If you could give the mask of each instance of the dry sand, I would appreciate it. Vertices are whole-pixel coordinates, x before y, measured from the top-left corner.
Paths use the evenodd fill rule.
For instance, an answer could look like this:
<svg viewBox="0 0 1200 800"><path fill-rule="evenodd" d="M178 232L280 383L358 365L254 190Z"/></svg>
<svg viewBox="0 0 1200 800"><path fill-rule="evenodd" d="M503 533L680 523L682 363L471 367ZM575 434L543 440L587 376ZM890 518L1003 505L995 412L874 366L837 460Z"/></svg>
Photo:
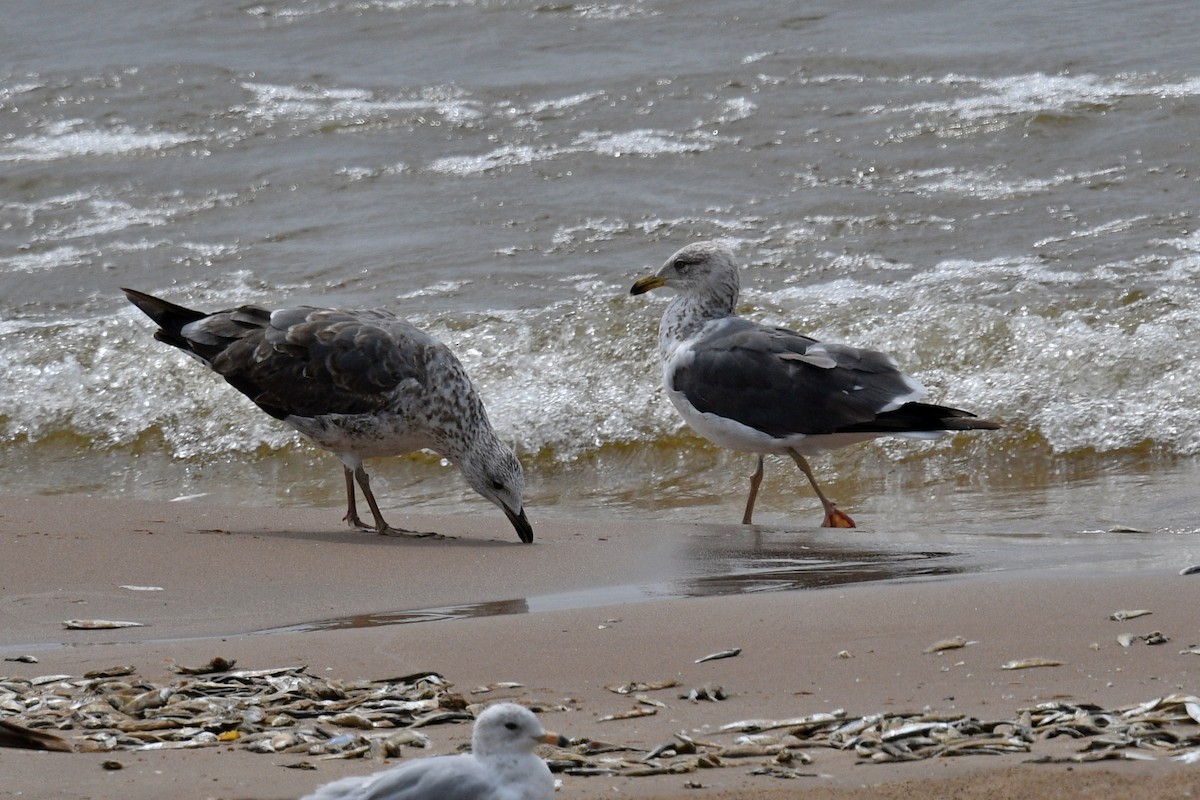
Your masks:
<svg viewBox="0 0 1200 800"><path fill-rule="evenodd" d="M572 709L542 714L547 726L567 735L653 748L681 730L704 735L735 719L788 717L843 708L851 715L923 709L997 720L1045 700L1066 699L1115 707L1178 692L1198 694L1200 657L1179 652L1199 642L1200 575L1180 576L1177 570L1093 576L1077 571L1004 572L834 586L817 590L684 598L631 595L628 587L679 578L696 539L736 542L761 535L742 526L609 523L548 518L535 521L536 544L520 545L499 514L396 518L395 522L458 537L417 542L343 530L333 510L217 509L200 503L123 503L76 497L0 497L0 657L34 654L40 663L0 662L0 674L25 677L131 664L148 680L169 681L171 663L198 664L220 655L250 669L305 664L311 674L343 678L378 678L426 670L441 672L462 691L501 680L524 686L473 698L533 700ZM750 762L681 776L564 778L559 798L931 798L1200 797L1199 768L1165 760L1029 765L1027 756L973 756L887 764L864 763L849 752L813 749L812 777L788 780L750 775ZM226 745L196 750L66 754L0 749L0 798L292 798L339 776L383 769L382 763L359 760L316 761L317 771L284 769L297 756L261 755ZM631 708L632 699L605 690L605 684L670 679L686 688L717 681L731 696L722 702L688 702L671 689L654 693L669 707L648 718L601 722L600 717ZM375 613L471 605L487 616L381 626ZM465 724L430 727L431 751L405 750L405 758L452 750L470 736ZM74 618L133 619L146 627L110 631L65 631L60 622ZM1172 637L1167 645L1120 647L1117 634L1154 630ZM1007 660L1034 656L1057 659L1063 666L1016 671L1001 670ZM927 645L957 634L974 643L945 654L925 654ZM1122 623L1108 619L1115 610L1149 608L1154 615ZM736 646L739 656L696 664L696 658ZM870 532L848 531L847 547L869 547ZM156 593L123 589L127 585L163 587ZM342 627L320 630L320 620L341 620ZM117 760L123 769L104 770L104 760ZM1065 740L1055 754L1075 752Z"/></svg>

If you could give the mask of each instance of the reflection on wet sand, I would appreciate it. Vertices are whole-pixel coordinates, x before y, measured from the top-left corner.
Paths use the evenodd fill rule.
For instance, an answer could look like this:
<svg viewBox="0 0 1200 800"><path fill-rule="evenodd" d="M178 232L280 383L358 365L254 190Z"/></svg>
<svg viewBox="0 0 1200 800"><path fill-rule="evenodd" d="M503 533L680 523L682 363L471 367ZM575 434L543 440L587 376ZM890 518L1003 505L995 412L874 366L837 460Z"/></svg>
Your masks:
<svg viewBox="0 0 1200 800"><path fill-rule="evenodd" d="M537 595L526 598L352 615L256 631L254 635L361 628L574 609L692 597L708 597L821 588L845 584L955 574L966 570L961 563L950 563L956 556L955 552L917 551L913 552L817 547L795 540L766 541L757 536L746 539L699 537L690 541L681 554L684 575L658 582L606 586Z"/></svg>

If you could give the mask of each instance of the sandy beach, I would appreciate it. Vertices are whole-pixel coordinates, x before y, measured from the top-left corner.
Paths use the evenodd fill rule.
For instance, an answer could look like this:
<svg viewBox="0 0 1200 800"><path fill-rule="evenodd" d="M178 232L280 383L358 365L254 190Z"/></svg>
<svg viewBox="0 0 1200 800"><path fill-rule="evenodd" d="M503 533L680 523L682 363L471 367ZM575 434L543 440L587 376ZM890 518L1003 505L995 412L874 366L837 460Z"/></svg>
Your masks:
<svg viewBox="0 0 1200 800"><path fill-rule="evenodd" d="M349 681L435 671L473 704L508 698L538 706L546 726L564 735L649 751L683 731L698 741L732 745L735 735L718 730L731 722L830 713L852 717L910 712L1018 720L1021 710L1056 701L1119 708L1175 694L1197 694L1195 644L1200 575L1180 575L1178 568L1093 574L1053 569L910 577L805 590L700 596L638 594L620 587L655 586L696 538L736 541L772 535L738 525L601 522L549 517L535 520L535 544L520 545L501 516L396 517L406 527L435 530L453 539L408 540L342 530L335 510L218 508L201 503L136 503L48 496L0 498L5 557L0 565L0 657L34 656L38 662L0 661L0 674L15 678L70 675L126 664L155 686L180 680L172 665L197 665L220 655L245 669L305 666L310 676ZM844 749L800 747L812 763L791 762L795 778L751 774L773 760L767 756L722 760L719 768L645 777L561 775L560 798L901 797L1191 797L1200 791L1197 768L1141 750L1150 760L1037 763L1076 756L1086 742L1063 736L1035 743L1030 752L877 763ZM322 759L293 754L251 752L233 742L197 749L56 753L0 748L0 798L293 798L337 777L379 770L397 760ZM430 748L404 748L403 759L453 751L469 738L469 723L426 726ZM604 688L628 682L671 682L675 687L648 691L650 716L603 720L639 706L635 698ZM143 626L108 630L65 630L65 619L135 620ZM727 699L689 701L687 691L715 683ZM1030 657L1062 662L1058 665L1006 671L1003 664ZM839 532L849 549L866 547L874 531ZM924 652L952 636L970 642L959 649ZM1122 621L1109 619L1116 611L1138 609L1152 614ZM1170 640L1156 647L1136 638L1157 631ZM473 695L473 689L500 681L521 684ZM696 663L707 655L735 648L739 655ZM87 732L78 728L59 732L77 745ZM1127 648L1117 641L1124 632L1136 637ZM315 769L288 769L304 759Z"/></svg>

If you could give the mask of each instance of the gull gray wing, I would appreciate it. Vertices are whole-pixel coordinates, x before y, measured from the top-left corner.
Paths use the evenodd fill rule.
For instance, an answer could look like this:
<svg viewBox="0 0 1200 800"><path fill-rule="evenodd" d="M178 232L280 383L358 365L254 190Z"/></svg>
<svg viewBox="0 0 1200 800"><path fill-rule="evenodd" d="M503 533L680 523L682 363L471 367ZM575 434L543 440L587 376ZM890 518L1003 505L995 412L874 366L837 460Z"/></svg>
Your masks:
<svg viewBox="0 0 1200 800"><path fill-rule="evenodd" d="M213 314L183 327L181 333L193 351L208 361L214 370L274 417L372 413L385 407L393 393L408 381L416 391L427 385L428 350L442 346L429 335L385 312L353 312L302 307L269 312L260 308L248 306Z"/></svg>
<svg viewBox="0 0 1200 800"><path fill-rule="evenodd" d="M433 800L486 800L495 794L495 788L474 759L458 756L440 756L413 762L369 776L346 778L324 786L303 800Z"/></svg>
<svg viewBox="0 0 1200 800"><path fill-rule="evenodd" d="M827 344L783 328L770 328L733 316L709 324L675 365L671 383L697 410L732 419L777 438L798 434L811 435L838 433L854 426L861 431L878 417L924 395L923 386L899 370L894 358L884 353L835 344Z"/></svg>

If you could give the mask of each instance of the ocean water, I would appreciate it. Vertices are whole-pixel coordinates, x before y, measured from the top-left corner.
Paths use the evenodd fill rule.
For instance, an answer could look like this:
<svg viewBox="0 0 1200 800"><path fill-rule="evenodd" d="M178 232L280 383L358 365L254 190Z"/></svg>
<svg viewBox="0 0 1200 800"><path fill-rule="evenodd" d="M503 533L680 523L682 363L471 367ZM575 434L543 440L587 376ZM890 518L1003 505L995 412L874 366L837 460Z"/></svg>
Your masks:
<svg viewBox="0 0 1200 800"><path fill-rule="evenodd" d="M872 530L1116 536L1112 526L1133 527L1188 549L1200 527L1195 488L1200 472L1200 150L1200 7L1193 2L863 2L379 0L16 2L7 3L0 52L0 491L329 507L336 528L343 494L340 467L187 358L151 339L151 326L118 291L129 285L202 310L248 303L390 307L452 345L470 372L498 429L526 463L530 520L556 515L737 522L754 459L711 446L685 429L659 388L654 339L665 296L629 297L628 287L687 242L720 236L736 248L744 267L741 313L828 339L889 351L941 401L1005 422L1005 430L920 443L885 439L815 460L830 494ZM454 468L427 454L369 464L384 509L495 511L467 489ZM791 464L770 462L756 521L779 528L812 528L820 507Z"/></svg>

